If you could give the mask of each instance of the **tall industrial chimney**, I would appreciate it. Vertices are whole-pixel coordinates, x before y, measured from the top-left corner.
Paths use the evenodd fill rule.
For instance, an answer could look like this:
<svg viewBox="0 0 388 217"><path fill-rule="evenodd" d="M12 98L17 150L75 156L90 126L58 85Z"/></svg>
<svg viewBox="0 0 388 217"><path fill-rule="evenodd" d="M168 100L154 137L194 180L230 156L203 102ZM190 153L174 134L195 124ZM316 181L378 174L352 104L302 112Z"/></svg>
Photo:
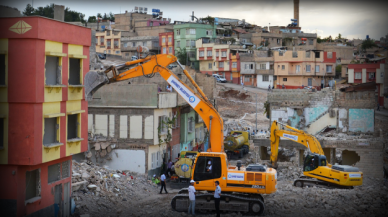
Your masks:
<svg viewBox="0 0 388 217"><path fill-rule="evenodd" d="M299 0L294 0L294 19L297 19L297 27L300 27L299 11Z"/></svg>

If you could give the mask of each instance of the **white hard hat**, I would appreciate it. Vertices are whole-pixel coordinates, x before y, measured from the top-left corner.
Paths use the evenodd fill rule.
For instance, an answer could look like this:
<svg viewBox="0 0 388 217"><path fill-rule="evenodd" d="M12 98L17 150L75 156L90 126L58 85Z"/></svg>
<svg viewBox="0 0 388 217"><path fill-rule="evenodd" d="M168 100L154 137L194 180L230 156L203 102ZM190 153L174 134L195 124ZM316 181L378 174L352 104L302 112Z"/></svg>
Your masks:
<svg viewBox="0 0 388 217"><path fill-rule="evenodd" d="M192 180L191 179L190 183L194 183L196 181Z"/></svg>

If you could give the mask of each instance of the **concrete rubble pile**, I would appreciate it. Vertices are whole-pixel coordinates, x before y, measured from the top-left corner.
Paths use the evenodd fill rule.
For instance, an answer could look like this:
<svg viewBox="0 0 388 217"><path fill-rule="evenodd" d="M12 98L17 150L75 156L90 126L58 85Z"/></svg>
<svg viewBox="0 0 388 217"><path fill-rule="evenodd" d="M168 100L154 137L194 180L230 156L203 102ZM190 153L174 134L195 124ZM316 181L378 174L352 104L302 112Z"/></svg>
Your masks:
<svg viewBox="0 0 388 217"><path fill-rule="evenodd" d="M120 204L122 202L135 199L138 197L143 197L151 192L154 194L158 186L148 179L146 175L142 175L128 171L112 170L94 165L88 162L76 163L78 162L73 161L72 172L72 183L73 197L75 201L78 212L83 213L88 213L92 216L100 216L96 214L101 211L108 212L113 211L119 214L123 209Z"/></svg>

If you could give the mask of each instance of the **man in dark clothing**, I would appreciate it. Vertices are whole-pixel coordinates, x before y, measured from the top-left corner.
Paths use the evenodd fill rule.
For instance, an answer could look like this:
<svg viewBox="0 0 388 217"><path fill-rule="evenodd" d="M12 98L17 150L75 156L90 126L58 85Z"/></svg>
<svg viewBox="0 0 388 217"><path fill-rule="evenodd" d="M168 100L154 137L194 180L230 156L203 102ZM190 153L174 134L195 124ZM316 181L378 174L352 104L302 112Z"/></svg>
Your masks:
<svg viewBox="0 0 388 217"><path fill-rule="evenodd" d="M377 106L377 111L380 111L380 105L378 101Z"/></svg>
<svg viewBox="0 0 388 217"><path fill-rule="evenodd" d="M166 176L163 174L162 174L160 179L161 183L161 187L160 194L162 194L162 191L164 187L164 189L166 194L168 194L167 190L166 189Z"/></svg>

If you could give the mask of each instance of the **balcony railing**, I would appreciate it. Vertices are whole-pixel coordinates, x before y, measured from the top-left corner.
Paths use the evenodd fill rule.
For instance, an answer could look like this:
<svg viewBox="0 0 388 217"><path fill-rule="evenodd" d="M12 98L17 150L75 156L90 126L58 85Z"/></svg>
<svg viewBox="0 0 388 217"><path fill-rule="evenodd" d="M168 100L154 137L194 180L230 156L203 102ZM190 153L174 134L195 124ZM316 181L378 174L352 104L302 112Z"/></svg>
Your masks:
<svg viewBox="0 0 388 217"><path fill-rule="evenodd" d="M256 69L255 72L257 74L272 75L274 74L274 70L272 69Z"/></svg>

